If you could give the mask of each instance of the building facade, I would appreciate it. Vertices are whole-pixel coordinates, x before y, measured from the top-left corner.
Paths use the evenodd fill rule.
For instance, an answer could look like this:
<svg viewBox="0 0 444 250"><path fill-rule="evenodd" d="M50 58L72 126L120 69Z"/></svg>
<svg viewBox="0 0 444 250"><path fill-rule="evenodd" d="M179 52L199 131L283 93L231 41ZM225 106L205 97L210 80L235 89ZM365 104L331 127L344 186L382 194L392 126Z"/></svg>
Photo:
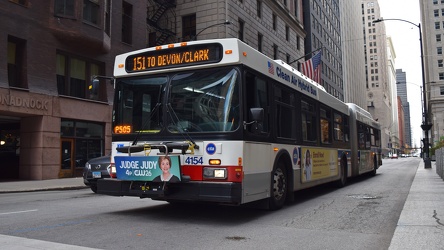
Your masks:
<svg viewBox="0 0 444 250"><path fill-rule="evenodd" d="M302 5L300 1L286 1L260 0L252 1L238 0L234 1L210 0L193 1L179 0L175 1L151 0L148 15L149 46L153 46L166 43L196 40L226 38L238 38L273 59L279 59L291 65L296 69L300 69L298 59L304 56L304 43L305 33L302 21Z"/></svg>
<svg viewBox="0 0 444 250"><path fill-rule="evenodd" d="M428 1L420 1L420 5L422 32L425 73L426 96L428 115L428 122L433 124L429 136L431 146L435 145L439 141L444 138L444 58L443 54L444 44L444 1L434 0L430 0Z"/></svg>
<svg viewBox="0 0 444 250"><path fill-rule="evenodd" d="M363 0L361 3L362 10L363 30L365 45L366 82L367 94L367 110L372 114L373 118L378 120L381 125L381 138L382 152L384 156L388 156L398 148L398 143L397 138L399 138L397 131L398 130L396 100L395 94L396 90L394 87L395 82L394 71L394 60L396 57L392 45L386 43L390 41L386 36L386 32L384 23L373 23L373 21L380 18L380 10L378 2L374 0Z"/></svg>
<svg viewBox="0 0 444 250"><path fill-rule="evenodd" d="M303 0L304 16L304 27L307 34L305 40L305 54L307 54L306 60L310 59L313 52L319 49L322 49L322 67L321 80L320 84L326 89L326 91L340 100L344 102L344 82L343 77L341 33L341 22L339 2L338 0L325 1Z"/></svg>
<svg viewBox="0 0 444 250"><path fill-rule="evenodd" d="M56 0L44 1L37 4L27 0L0 1L0 60L8 62L0 66L0 170L2 179L27 179L38 180L81 176L85 162L89 159L109 153L111 144L111 108L113 96L113 85L103 79L97 92L89 90L92 75L112 76L115 55L146 46L146 22L136 20L145 20L147 3L133 0L123 1L64 1Z"/></svg>
<svg viewBox="0 0 444 250"><path fill-rule="evenodd" d="M354 103L364 109L367 109L367 102L365 97L367 92L366 86L365 58L363 28L362 26L361 1L339 1L341 17L341 24L348 24L341 27L342 53L343 76L344 86L344 102Z"/></svg>

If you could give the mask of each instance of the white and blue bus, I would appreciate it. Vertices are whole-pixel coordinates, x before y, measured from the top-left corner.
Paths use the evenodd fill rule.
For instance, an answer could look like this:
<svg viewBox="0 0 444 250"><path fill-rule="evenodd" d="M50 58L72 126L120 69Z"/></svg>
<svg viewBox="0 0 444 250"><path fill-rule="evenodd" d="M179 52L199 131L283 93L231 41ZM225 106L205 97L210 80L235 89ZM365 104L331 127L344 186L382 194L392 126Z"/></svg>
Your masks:
<svg viewBox="0 0 444 250"><path fill-rule="evenodd" d="M368 112L353 104L344 103L327 93L321 86L282 61L271 59L237 39L217 39L172 44L139 50L117 56L114 71L115 96L112 118L112 178L98 180L98 193L117 196L133 196L171 202L184 201L198 201L222 204L239 205L261 200L271 209L277 209L293 199L293 192L325 183L334 182L341 186L345 185L348 178L368 173L374 175L381 164L381 153L380 126Z"/></svg>

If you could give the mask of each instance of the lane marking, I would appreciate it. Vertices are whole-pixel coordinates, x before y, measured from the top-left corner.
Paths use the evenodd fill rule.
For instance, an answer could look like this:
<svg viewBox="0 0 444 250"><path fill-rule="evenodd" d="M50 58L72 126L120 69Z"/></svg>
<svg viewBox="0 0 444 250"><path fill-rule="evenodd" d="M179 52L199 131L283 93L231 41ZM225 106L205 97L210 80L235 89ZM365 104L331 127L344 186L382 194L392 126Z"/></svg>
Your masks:
<svg viewBox="0 0 444 250"><path fill-rule="evenodd" d="M35 212L39 210L35 209L34 210L30 210L18 211L12 212L0 213L0 215L2 215L15 214L20 213Z"/></svg>

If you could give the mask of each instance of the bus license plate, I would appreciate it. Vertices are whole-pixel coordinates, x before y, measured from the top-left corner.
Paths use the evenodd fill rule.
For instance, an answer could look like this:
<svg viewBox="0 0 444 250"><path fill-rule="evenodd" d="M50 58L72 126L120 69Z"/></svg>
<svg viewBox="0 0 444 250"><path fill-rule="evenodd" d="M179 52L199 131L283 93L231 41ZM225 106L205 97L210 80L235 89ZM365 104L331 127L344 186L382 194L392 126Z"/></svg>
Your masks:
<svg viewBox="0 0 444 250"><path fill-rule="evenodd" d="M93 178L101 178L101 172L92 172Z"/></svg>

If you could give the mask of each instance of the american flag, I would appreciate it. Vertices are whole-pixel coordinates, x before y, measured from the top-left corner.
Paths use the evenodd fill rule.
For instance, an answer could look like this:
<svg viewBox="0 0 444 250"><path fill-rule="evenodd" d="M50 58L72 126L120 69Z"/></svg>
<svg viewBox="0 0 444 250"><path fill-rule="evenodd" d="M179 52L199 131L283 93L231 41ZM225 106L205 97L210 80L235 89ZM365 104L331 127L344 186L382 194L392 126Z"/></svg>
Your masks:
<svg viewBox="0 0 444 250"><path fill-rule="evenodd" d="M302 73L313 80L318 83L321 83L321 67L319 66L321 63L322 50L315 55L310 59L306 61L302 64Z"/></svg>
<svg viewBox="0 0 444 250"><path fill-rule="evenodd" d="M272 63L268 61L268 71L269 73L274 75L274 67L273 63Z"/></svg>

